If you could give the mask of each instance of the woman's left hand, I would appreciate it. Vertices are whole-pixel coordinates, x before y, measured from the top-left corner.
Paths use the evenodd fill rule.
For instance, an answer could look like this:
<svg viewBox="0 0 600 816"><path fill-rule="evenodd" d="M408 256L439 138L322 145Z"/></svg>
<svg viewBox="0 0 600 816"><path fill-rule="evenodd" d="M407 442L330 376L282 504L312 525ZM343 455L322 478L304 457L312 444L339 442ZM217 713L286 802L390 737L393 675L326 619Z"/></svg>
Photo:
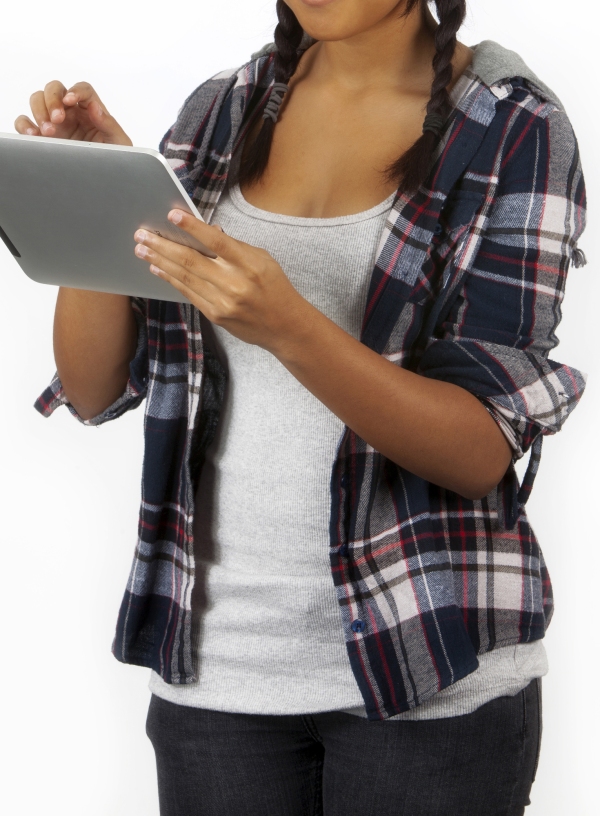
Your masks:
<svg viewBox="0 0 600 816"><path fill-rule="evenodd" d="M242 341L260 346L273 353L277 351L293 324L302 319L303 311L314 309L292 285L280 266L267 251L227 236L220 227L209 225L189 214L177 209L169 213L169 220L213 251L219 257L211 259L196 251L142 229L135 233L137 256L149 262L151 271L171 284L184 295L212 322L224 328Z"/></svg>

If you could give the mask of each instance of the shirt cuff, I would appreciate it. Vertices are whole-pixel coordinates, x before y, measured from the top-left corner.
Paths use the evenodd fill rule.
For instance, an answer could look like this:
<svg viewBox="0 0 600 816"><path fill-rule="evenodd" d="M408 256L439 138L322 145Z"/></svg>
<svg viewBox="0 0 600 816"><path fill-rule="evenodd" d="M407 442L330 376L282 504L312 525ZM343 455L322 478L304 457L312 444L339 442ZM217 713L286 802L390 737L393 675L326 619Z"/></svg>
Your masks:
<svg viewBox="0 0 600 816"><path fill-rule="evenodd" d="M522 436L510 423L507 418L503 416L499 409L484 398L480 398L480 401L497 424L504 435L510 446L513 451L513 462L523 457L524 453L522 447Z"/></svg>

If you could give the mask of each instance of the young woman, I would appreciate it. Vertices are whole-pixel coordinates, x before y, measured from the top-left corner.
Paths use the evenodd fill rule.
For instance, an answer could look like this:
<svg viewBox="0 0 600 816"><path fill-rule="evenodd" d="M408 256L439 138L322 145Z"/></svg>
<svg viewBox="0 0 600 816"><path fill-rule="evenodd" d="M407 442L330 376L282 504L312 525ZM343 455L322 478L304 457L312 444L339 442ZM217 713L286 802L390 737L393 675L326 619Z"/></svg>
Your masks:
<svg viewBox="0 0 600 816"><path fill-rule="evenodd" d="M557 432L584 390L580 372L550 360L568 265L585 261L576 244L585 224L585 190L576 139L560 102L516 54L489 40L469 49L455 40L465 14L464 0L436 0L438 24L423 0L279 0L275 41L242 67L211 77L190 96L160 146L208 223L173 210L171 220L216 251L215 260L143 231L135 235L135 253L190 301L186 304L60 289L55 319L56 376L35 405L46 416L62 404L88 426L111 420L146 399L146 441L138 544L112 650L121 661L152 667L147 731L156 752L161 815L286 814L517 816L528 805L541 745L541 677L548 670L542 640L552 614L552 592L544 558L524 512L545 435ZM32 116L16 120L19 133L131 144L90 86L53 83L31 97ZM528 472L519 486L513 463L531 448Z"/></svg>

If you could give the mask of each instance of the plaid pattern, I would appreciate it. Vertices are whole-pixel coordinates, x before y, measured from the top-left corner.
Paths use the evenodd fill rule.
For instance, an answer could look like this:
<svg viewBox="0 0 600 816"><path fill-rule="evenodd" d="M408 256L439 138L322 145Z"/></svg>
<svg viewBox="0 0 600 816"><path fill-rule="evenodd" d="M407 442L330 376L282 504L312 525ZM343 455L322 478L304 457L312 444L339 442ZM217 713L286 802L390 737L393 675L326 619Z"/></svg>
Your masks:
<svg viewBox="0 0 600 816"><path fill-rule="evenodd" d="M583 263L576 243L585 226L586 195L576 138L566 113L543 85L510 73L495 82L485 82L472 63L452 91L453 110L433 160L427 183L411 198L398 192L379 244L362 327L361 342L401 367L466 388L480 399L512 442L515 460L531 449L530 467L520 490L513 464L496 490L475 502L423 480L382 456L347 427L342 434L331 476L330 561L349 658L370 719L380 720L414 707L478 667L477 655L501 646L542 638L553 612L551 583L544 559L523 507L538 466L542 437L557 432L581 396L586 381L580 372L551 360L568 266ZM46 417L62 403L85 425L99 425L135 407L146 397L144 461L138 543L118 619L113 651L118 660L154 668L168 683L191 683L198 677L192 660L195 625L192 615L194 491L205 448L214 437L227 376L203 342L203 316L189 304L132 298L140 339L125 393L99 416L83 421L66 399L57 375L34 405ZM212 76L189 97L160 147L205 219L209 222L228 175L232 154L264 107L274 80L271 47L240 68ZM511 53L492 43L510 61Z"/></svg>

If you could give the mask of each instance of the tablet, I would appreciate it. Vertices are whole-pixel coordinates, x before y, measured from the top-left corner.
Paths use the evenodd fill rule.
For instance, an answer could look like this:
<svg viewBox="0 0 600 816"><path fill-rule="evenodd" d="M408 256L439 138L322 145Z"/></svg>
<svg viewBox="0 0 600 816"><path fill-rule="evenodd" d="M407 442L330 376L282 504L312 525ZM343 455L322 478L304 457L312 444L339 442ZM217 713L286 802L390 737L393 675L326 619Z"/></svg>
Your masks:
<svg viewBox="0 0 600 816"><path fill-rule="evenodd" d="M217 256L167 219L168 212L176 206L202 220L195 206L166 160L158 151L145 148L100 144L36 136L0 133L0 236L26 275L38 283L187 303L188 299L166 281L150 273L149 264L135 256L135 230L142 227L198 250L212 259Z"/></svg>

